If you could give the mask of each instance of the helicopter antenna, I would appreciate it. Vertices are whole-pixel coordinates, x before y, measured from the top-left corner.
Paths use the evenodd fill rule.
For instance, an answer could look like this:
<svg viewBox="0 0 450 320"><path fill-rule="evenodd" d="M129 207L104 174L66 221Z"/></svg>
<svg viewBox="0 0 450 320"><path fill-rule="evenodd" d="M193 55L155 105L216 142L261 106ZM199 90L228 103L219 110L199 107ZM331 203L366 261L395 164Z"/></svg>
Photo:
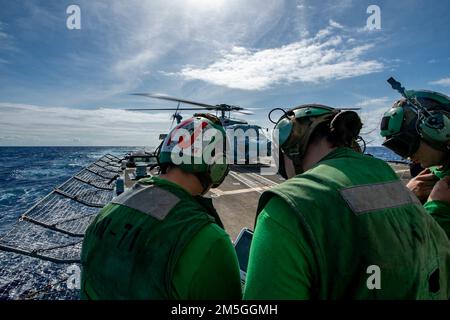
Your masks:
<svg viewBox="0 0 450 320"><path fill-rule="evenodd" d="M392 77L391 77L386 81L391 85L392 89L393 89L399 92L404 98L409 99L407 95L406 96L405 88L401 86L401 83L397 81Z"/></svg>

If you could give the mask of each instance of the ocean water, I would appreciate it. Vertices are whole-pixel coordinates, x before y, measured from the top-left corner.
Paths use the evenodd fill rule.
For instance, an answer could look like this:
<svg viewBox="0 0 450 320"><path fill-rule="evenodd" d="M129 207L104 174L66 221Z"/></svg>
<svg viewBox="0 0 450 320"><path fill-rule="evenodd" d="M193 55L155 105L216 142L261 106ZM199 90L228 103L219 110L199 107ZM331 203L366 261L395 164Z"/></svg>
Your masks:
<svg viewBox="0 0 450 320"><path fill-rule="evenodd" d="M131 150L135 150L137 148L123 147L0 147L0 236L11 227L18 217L39 200L58 186L82 169L103 155L109 153L117 156L121 156Z"/></svg>
<svg viewBox="0 0 450 320"><path fill-rule="evenodd" d="M20 215L52 190L104 154L109 153L120 157L130 151L143 148L125 147L0 147L0 236L10 228ZM368 147L367 153L386 160L402 160L385 147Z"/></svg>

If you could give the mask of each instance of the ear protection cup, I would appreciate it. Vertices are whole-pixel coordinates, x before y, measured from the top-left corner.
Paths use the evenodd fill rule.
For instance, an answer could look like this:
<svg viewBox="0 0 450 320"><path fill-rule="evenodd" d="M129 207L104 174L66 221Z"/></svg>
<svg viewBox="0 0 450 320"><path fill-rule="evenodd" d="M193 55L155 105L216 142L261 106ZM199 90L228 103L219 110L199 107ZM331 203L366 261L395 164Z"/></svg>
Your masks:
<svg viewBox="0 0 450 320"><path fill-rule="evenodd" d="M450 142L450 120L447 116L440 112L435 111L429 116L421 120L419 126L419 132L424 140L429 143L436 143L440 144Z"/></svg>
<svg viewBox="0 0 450 320"><path fill-rule="evenodd" d="M229 165L225 166L209 165L207 171L208 172L211 179L211 184L212 182L211 188L217 188L224 180L228 174L230 169Z"/></svg>

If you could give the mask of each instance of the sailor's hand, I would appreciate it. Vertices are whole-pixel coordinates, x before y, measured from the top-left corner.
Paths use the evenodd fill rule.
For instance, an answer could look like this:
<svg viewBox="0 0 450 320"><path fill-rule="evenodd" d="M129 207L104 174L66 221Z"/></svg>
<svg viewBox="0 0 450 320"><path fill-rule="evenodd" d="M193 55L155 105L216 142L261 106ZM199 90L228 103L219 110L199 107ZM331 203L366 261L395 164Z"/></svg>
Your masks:
<svg viewBox="0 0 450 320"><path fill-rule="evenodd" d="M428 200L431 201L431 200L436 201L436 200L443 201L450 203L450 176L447 176L436 183L429 196Z"/></svg>
<svg viewBox="0 0 450 320"><path fill-rule="evenodd" d="M410 180L406 186L410 190L414 193L421 202L425 202L429 196L434 186L439 179L427 168L421 172L415 177Z"/></svg>

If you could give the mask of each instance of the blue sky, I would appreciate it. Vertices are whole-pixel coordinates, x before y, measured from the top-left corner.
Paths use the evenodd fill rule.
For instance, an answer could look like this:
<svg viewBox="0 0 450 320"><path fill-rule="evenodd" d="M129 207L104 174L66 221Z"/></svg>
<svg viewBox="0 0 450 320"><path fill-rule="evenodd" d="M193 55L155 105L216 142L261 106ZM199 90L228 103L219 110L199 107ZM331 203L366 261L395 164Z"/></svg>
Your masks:
<svg viewBox="0 0 450 320"><path fill-rule="evenodd" d="M376 129L382 113L399 97L385 81L393 75L408 88L433 90L450 94L450 1L358 1L354 0L334 1L229 0L115 1L22 1L0 0L0 145L156 145L158 133L166 131L170 124L170 113L133 113L121 109L136 107L176 107L174 103L156 101L129 95L134 92L162 93L177 97L213 104L225 103L260 109L246 120L268 127L267 112L274 107L289 108L300 104L316 102L338 107L361 107L365 137L373 145L379 145L381 140ZM81 30L68 30L66 8L73 3L81 8ZM366 29L367 7L374 4L381 8L381 30Z"/></svg>

